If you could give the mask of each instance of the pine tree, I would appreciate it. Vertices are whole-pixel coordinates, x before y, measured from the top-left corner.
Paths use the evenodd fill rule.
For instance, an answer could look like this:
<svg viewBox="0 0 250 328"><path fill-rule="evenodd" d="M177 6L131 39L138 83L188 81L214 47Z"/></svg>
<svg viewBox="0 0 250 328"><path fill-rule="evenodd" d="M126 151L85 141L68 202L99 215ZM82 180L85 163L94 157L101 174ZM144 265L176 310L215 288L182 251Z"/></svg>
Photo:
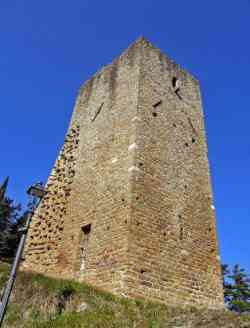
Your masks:
<svg viewBox="0 0 250 328"><path fill-rule="evenodd" d="M17 228L19 219L20 205L14 205L14 201L7 197L6 198L6 193L9 179L7 178L4 182L0 189L0 259L10 259L14 256L19 239L18 232Z"/></svg>
<svg viewBox="0 0 250 328"><path fill-rule="evenodd" d="M6 191L8 186L9 178L10 177L7 177L4 182L2 186L0 188L0 205L2 201L4 201Z"/></svg>
<svg viewBox="0 0 250 328"><path fill-rule="evenodd" d="M229 281L230 269L228 265L226 264L222 264L221 268L222 272L223 282L224 295L224 299L226 306L230 306L229 305L231 298L232 285Z"/></svg>
<svg viewBox="0 0 250 328"><path fill-rule="evenodd" d="M230 304L230 309L232 310L240 313L245 312L250 312L250 279L248 275L245 271L245 269L239 268L241 267L237 264L236 264L233 269L231 275L229 276L233 282L231 293L232 298Z"/></svg>
<svg viewBox="0 0 250 328"><path fill-rule="evenodd" d="M232 268L232 273L227 265L222 265L223 280L224 292L225 303L229 309L238 313L250 312L250 279L249 275L244 271L246 270L242 268L237 264Z"/></svg>

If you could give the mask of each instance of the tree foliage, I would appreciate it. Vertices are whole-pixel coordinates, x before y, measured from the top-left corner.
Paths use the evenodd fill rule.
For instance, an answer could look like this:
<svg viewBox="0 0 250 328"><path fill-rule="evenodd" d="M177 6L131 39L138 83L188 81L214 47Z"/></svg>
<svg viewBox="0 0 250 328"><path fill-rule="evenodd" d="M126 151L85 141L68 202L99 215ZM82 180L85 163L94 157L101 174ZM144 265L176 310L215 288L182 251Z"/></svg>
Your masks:
<svg viewBox="0 0 250 328"><path fill-rule="evenodd" d="M228 265L222 265L223 282L224 292L225 303L229 309L238 313L250 312L250 278L246 271L237 264L235 264L231 271Z"/></svg>
<svg viewBox="0 0 250 328"><path fill-rule="evenodd" d="M6 196L6 192L8 184L8 179L6 179L4 183L0 188L0 260L6 259L10 259L14 256L17 246L19 239L18 229L21 222L20 219L20 212L21 208L20 205L15 205L13 200L12 200Z"/></svg>

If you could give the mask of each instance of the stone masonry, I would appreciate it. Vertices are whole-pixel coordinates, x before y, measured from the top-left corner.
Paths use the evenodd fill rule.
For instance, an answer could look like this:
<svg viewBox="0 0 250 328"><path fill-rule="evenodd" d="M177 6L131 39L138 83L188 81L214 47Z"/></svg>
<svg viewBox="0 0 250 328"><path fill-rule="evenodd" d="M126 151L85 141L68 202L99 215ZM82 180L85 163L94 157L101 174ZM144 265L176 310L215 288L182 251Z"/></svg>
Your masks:
<svg viewBox="0 0 250 328"><path fill-rule="evenodd" d="M47 183L47 194L34 216L27 242L23 269L30 270L61 278L70 278L85 282L120 295L150 299L173 305L191 305L215 308L224 307L214 208L211 189L204 124L199 84L196 80L143 38L140 38L112 63L99 71L83 85L77 99L73 115L64 144Z"/></svg>

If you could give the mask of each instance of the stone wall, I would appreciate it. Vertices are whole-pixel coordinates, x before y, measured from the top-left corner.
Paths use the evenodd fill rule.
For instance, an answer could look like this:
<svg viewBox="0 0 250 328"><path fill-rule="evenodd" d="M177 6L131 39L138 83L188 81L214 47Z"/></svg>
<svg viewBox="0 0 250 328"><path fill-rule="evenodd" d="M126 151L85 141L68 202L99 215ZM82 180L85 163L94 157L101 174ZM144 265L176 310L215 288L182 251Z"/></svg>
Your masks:
<svg viewBox="0 0 250 328"><path fill-rule="evenodd" d="M73 181L75 174L76 153L78 149L80 126L72 124L66 136L64 144L54 167L48 180L46 187L47 192L38 210L33 219L27 241L24 267L30 267L35 269L35 270L48 273L57 270L57 266L60 259L59 253L64 244L64 238L65 220L70 214L68 211L68 202L71 194Z"/></svg>
<svg viewBox="0 0 250 328"><path fill-rule="evenodd" d="M223 306L223 293L221 283L220 263L217 244L214 209L211 190L203 116L198 82L151 45L146 42L142 46L142 59L140 68L136 136L136 142L132 194L131 228L129 238L129 269L127 277L127 286L128 294L132 296L145 296L152 299L164 301L168 299L171 304L179 304L208 305L212 307Z"/></svg>
<svg viewBox="0 0 250 328"><path fill-rule="evenodd" d="M223 307L223 301L214 212L210 182L204 126L198 82L145 40L139 39L115 61L101 70L81 88L64 145L47 184L48 193L35 215L28 238L24 268L63 278L67 277L87 282L118 294L147 298L173 304L204 305L210 307Z"/></svg>

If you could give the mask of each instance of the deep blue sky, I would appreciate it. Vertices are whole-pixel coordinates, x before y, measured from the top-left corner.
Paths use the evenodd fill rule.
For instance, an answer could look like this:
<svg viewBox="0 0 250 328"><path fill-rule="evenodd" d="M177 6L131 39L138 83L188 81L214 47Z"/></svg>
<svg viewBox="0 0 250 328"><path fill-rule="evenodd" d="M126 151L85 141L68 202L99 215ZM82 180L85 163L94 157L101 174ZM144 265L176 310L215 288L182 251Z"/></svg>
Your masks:
<svg viewBox="0 0 250 328"><path fill-rule="evenodd" d="M201 82L209 149L209 154L216 208L220 246L223 261L231 264L238 262L250 272L250 189L250 100L249 96L250 84L250 2L246 0L211 0L207 1L189 0L170 1L162 0L109 0L105 1L89 0L45 0L41 1L27 0L0 0L0 110L0 138L1 142L0 161L0 182L7 175L11 176L9 195L22 203L26 202L25 189L33 182L46 179L54 162L63 139L72 111L75 98L80 85L103 65L109 63L140 35L143 35L198 78Z"/></svg>

